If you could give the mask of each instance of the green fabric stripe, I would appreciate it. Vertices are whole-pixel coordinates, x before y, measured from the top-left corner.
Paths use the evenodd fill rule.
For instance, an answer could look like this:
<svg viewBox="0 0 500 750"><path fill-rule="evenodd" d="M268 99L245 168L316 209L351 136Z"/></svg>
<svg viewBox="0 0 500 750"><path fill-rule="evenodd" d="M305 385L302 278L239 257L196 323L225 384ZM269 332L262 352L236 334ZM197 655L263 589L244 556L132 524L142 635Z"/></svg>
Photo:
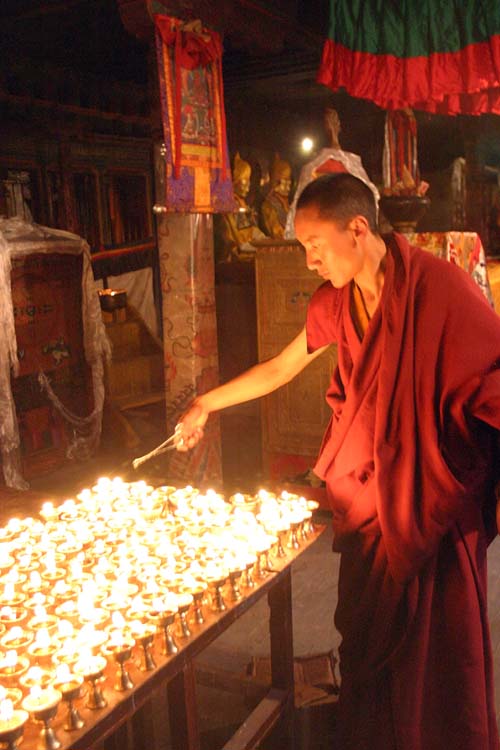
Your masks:
<svg viewBox="0 0 500 750"><path fill-rule="evenodd" d="M329 38L353 50L375 54L390 54L400 57L426 56L433 52L455 52L472 43L484 42L494 35L500 33L500 0L330 0L330 21Z"/></svg>

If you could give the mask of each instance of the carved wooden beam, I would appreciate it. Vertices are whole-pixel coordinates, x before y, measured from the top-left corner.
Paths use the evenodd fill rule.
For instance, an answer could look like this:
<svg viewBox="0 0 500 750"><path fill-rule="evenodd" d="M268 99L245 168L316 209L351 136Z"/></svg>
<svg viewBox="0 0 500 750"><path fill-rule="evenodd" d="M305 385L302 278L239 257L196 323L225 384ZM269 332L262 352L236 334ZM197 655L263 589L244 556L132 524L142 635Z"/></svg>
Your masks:
<svg viewBox="0 0 500 750"><path fill-rule="evenodd" d="M152 14L157 13L164 13L187 19L200 19L204 25L217 31L228 39L232 48L242 50L254 55L277 54L283 50L286 43L292 43L300 48L319 48L323 41L320 36L297 24L294 17L286 13L279 7L268 0L264 3L259 0L117 0L120 14L124 26L130 34L143 40L151 40L152 28Z"/></svg>
<svg viewBox="0 0 500 750"><path fill-rule="evenodd" d="M153 24L146 0L117 0L118 9L123 24L128 33L137 38L143 41L151 41L153 33Z"/></svg>

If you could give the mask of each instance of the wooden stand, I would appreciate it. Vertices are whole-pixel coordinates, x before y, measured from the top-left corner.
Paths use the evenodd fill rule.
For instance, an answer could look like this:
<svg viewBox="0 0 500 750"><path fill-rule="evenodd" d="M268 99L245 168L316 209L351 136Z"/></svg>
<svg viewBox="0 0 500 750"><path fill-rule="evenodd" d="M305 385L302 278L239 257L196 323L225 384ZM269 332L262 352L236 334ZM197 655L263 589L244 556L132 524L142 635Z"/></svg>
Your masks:
<svg viewBox="0 0 500 750"><path fill-rule="evenodd" d="M156 745L151 735L150 714L139 710L154 698L160 697L164 704L162 711L169 713L172 750L200 750L201 742L196 701L194 660L206 647L263 597L267 595L270 611L270 636L271 686L268 692L222 750L252 750L258 748L260 743L279 722L280 735L287 750L293 750L293 694L294 680L293 657L291 563L313 543L323 531L325 527L318 527L297 551L287 548L285 558L273 558L273 571L265 579L259 579L254 589L246 589L247 595L235 602L226 597L227 610L220 612L204 607L205 623L193 627L193 635L184 645L180 638L178 654L162 657L155 652L156 668L151 672L141 672L130 661L130 674L135 686L126 693L118 693L112 689L115 667L108 663L102 688L108 701L107 707L96 711L77 705L86 725L82 729L70 733L63 731L64 713L61 709L52 724L62 743L60 750L112 750L116 749L156 750ZM34 750L37 744L37 728L28 723L24 735L23 750Z"/></svg>

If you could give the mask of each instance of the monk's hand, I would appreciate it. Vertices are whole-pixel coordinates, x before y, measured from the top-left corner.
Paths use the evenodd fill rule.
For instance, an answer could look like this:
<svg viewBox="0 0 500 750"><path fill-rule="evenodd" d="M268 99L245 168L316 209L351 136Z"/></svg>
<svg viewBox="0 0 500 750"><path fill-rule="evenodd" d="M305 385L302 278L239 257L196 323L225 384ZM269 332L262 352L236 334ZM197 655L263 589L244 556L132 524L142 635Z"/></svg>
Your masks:
<svg viewBox="0 0 500 750"><path fill-rule="evenodd" d="M200 401L196 400L182 416L175 429L174 444L177 450L181 452L185 452L193 448L202 438L204 434L204 426L210 413L205 409Z"/></svg>

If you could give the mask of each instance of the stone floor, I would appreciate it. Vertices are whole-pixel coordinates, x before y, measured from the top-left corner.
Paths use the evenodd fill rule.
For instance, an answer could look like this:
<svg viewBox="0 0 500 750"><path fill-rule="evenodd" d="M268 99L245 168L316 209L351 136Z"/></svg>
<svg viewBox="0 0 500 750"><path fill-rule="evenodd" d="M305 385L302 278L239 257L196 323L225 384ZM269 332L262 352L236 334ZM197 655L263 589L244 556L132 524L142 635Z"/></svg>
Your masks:
<svg viewBox="0 0 500 750"><path fill-rule="evenodd" d="M292 572L295 652L300 656L323 653L338 648L339 638L333 623L339 557L331 553L331 535L328 516L320 513L317 520L327 528L318 541L295 561ZM0 491L0 523L15 515L31 515L36 513L43 500L50 498L63 499L94 482L98 476L119 474L128 480L135 476L130 463L133 454L146 452L163 438L163 416L158 409L139 410L129 416L137 433L142 435L142 443L135 451L117 450L112 438L106 436L98 456L84 464L70 464L48 475L37 478L27 492ZM220 637L204 652L199 664L201 670L216 668L243 675L252 658L267 656L269 648L267 630L267 604L263 600ZM237 696L231 696L200 685L199 690L202 729L205 737L203 750L217 750L229 737L234 726L244 719L244 712L251 708ZM500 537L491 546L489 553L489 609L496 673L497 699L497 714L500 718ZM298 713L298 750L322 750L328 746L328 721L324 714L311 714L304 710ZM239 477L249 476L250 466L241 460L237 466L227 467L232 490ZM145 477L159 484L167 479L162 473L162 463L159 459L145 470ZM249 449L245 454L249 462L255 462L258 451ZM258 468L254 465L252 476L257 483L261 479ZM250 441L251 431L247 430L242 440Z"/></svg>

